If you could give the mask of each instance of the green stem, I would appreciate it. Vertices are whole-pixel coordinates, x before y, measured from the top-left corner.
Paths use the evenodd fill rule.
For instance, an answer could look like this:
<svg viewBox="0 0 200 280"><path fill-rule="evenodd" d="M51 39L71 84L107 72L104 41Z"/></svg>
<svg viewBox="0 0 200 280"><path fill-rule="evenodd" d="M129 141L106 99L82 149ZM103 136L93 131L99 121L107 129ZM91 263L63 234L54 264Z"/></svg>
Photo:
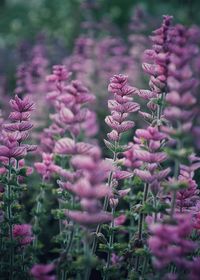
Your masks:
<svg viewBox="0 0 200 280"><path fill-rule="evenodd" d="M38 194L37 201L36 211L35 220L34 227L36 230L39 225L39 221L38 216L41 211L42 207L42 205L40 199L44 197L44 191L43 189L39 195ZM36 234L35 237L33 244L34 248L37 248L38 240L38 234Z"/></svg>
<svg viewBox="0 0 200 280"><path fill-rule="evenodd" d="M176 205L176 198L177 192L175 189L173 192L171 206L171 210L170 217L173 218L174 213ZM175 180L176 179L178 179L179 167L179 162L177 159L175 162L174 173Z"/></svg>
<svg viewBox="0 0 200 280"><path fill-rule="evenodd" d="M72 244L74 233L74 225L73 223L73 227L70 233L69 240L68 244L65 251L65 254L67 254L70 250Z"/></svg>
<svg viewBox="0 0 200 280"><path fill-rule="evenodd" d="M8 204L7 208L8 220L9 233L10 239L10 274L9 279L12 280L13 278L13 273L14 259L14 255L13 238L13 233L12 216L12 204L11 200L12 196L12 187L10 183L11 175L11 162L9 158L9 162L8 179L8 183L7 187L8 195Z"/></svg>
<svg viewBox="0 0 200 280"><path fill-rule="evenodd" d="M101 229L101 225L99 224L96 229L94 240L92 246L92 254L95 254L97 246L97 235L100 233ZM113 161L114 163L117 159L117 157L116 148L118 147L119 143L118 141L116 142L115 143L115 149L113 153ZM109 198L107 196L104 201L103 207L103 211L106 211L108 207L109 202ZM113 176L113 171L111 171L108 178L108 186L111 187Z"/></svg>
<svg viewBox="0 0 200 280"><path fill-rule="evenodd" d="M157 197L155 196L153 196L153 201L155 210L156 210L157 204ZM158 222L157 221L157 212L155 212L154 215L154 223Z"/></svg>
<svg viewBox="0 0 200 280"><path fill-rule="evenodd" d="M86 231L85 235L86 234L84 243L84 247L85 259L88 260L85 270L84 276L84 280L89 280L91 272L91 264L90 266L91 259L91 255L89 246L88 241L88 234Z"/></svg>
<svg viewBox="0 0 200 280"><path fill-rule="evenodd" d="M114 230L113 232L114 224L114 220L113 218L110 225L111 233L109 237L109 249L107 257L106 268L105 274L103 280L107 280L108 278L108 271L110 267L111 256L111 252L113 248L114 238ZM112 210L112 215L114 216L115 211L115 207L113 207Z"/></svg>
<svg viewBox="0 0 200 280"><path fill-rule="evenodd" d="M143 228L144 214L142 213L140 213L139 221L138 230L138 241L141 242L142 242ZM145 202L146 202L148 194L149 185L146 183L144 186L143 204L143 206ZM137 256L136 261L135 268L137 272L139 268L140 258L141 257Z"/></svg>
<svg viewBox="0 0 200 280"><path fill-rule="evenodd" d="M157 111L157 121L158 125L160 125L159 122L161 118L163 110L163 103L165 96L165 92L162 92L160 100L161 104L162 105L158 106Z"/></svg>

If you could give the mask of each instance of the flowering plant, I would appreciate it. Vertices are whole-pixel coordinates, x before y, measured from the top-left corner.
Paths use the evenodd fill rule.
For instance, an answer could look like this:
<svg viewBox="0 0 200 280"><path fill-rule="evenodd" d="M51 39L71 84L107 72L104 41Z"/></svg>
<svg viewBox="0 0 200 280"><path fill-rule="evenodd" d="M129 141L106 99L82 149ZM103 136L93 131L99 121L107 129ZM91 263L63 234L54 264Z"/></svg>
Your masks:
<svg viewBox="0 0 200 280"><path fill-rule="evenodd" d="M33 61L18 68L16 95L10 101L11 112L6 118L6 111L0 118L0 242L1 249L0 274L2 279L15 279L58 280L73 279L147 279L199 279L199 248L200 208L198 178L200 163L198 142L191 137L198 132L198 97L196 93L199 85L197 70L194 66L194 58L199 56L199 45L195 37L197 27L186 27L180 24L174 25L172 16L164 16L161 27L155 30L150 38L152 45L142 56L139 47L142 41L142 49L150 42L143 33L146 27L139 20L143 14L139 9L133 19L135 24L130 26L131 31L137 33L128 38L132 45L133 58L121 41L106 37L96 47L94 38L81 37L77 41L73 54L65 60L62 65L54 65L51 73L44 79L48 71L46 60L41 46L33 50ZM116 73L126 68L128 75L132 73L131 58L138 62L143 61L142 68L149 77L149 88L142 89L131 85L133 81L125 74ZM109 97L97 95L94 89L104 87L108 75L115 71L108 84ZM102 62L95 66L91 52L99 55L98 60ZM106 49L112 53L104 65L101 59L107 57ZM44 112L40 109L48 102ZM134 72L139 75L137 67ZM34 90L38 91L37 95L33 94Z"/></svg>

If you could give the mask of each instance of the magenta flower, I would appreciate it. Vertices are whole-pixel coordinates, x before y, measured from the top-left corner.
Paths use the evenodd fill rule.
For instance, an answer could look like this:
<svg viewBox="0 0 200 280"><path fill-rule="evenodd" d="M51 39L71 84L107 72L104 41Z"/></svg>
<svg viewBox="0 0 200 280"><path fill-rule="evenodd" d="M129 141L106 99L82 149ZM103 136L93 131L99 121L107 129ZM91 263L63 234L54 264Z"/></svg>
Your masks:
<svg viewBox="0 0 200 280"><path fill-rule="evenodd" d="M32 268L30 272L30 273L34 278L36 280L56 280L56 276L52 274L55 268L54 264L35 264Z"/></svg>
<svg viewBox="0 0 200 280"><path fill-rule="evenodd" d="M85 105L88 103L92 103L95 99L95 98L89 91L80 81L76 80L72 81L67 84L66 83L70 75L65 67L66 66L58 65L53 68L53 74L48 77L47 79L51 86L52 91L47 94L47 99L51 101L55 110L54 114L50 115L50 117L53 122L49 128L44 130L42 136L41 141L43 145L43 151L50 153L52 153L54 149L55 143L55 136L57 139L58 135L61 139L66 133L70 133L71 138L77 137L83 130L86 135L94 135L97 131L98 127L96 121L96 115L91 109L87 109ZM91 125L93 130L90 131ZM59 153L62 153L61 149ZM67 153L67 149L65 152Z"/></svg>
<svg viewBox="0 0 200 280"><path fill-rule="evenodd" d="M18 159L22 158L27 155L27 151L25 147L20 147L18 146L18 142L12 142L12 143L7 140L7 144L6 142L5 146L0 146L0 155L1 157L11 159L11 158Z"/></svg>
<svg viewBox="0 0 200 280"><path fill-rule="evenodd" d="M97 213L93 213L78 211L66 211L66 216L73 220L77 223L81 225L86 227L90 227L96 225L110 222L112 219L113 218L111 214L107 212L99 211Z"/></svg>
<svg viewBox="0 0 200 280"><path fill-rule="evenodd" d="M131 143L131 148L127 150L127 151L123 153L124 157L124 165L130 169L130 170L134 170L133 169L141 167L143 162L137 158L136 153L136 152L139 148L139 146L137 145L135 145Z"/></svg>
<svg viewBox="0 0 200 280"><path fill-rule="evenodd" d="M194 178L194 171L195 171L200 168L200 158L195 156L196 155L193 155L189 156L189 162L191 162L187 165L180 165L180 173L179 178L178 178L181 183L181 181L187 186L183 189L178 191L177 194L176 204L179 209L181 212L185 210L195 206L197 202L199 197L198 195L199 193L197 184Z"/></svg>
<svg viewBox="0 0 200 280"><path fill-rule="evenodd" d="M148 240L148 244L152 253L154 257L153 262L154 266L158 269L162 269L167 266L171 263L175 263L178 267L187 268L190 262L185 259L187 254L193 251L196 247L194 242L188 239L189 236L192 230L192 226L191 219L190 215L176 215L176 224L159 223L150 225L150 231L152 235Z"/></svg>
<svg viewBox="0 0 200 280"><path fill-rule="evenodd" d="M163 21L161 27L153 32L153 34L150 38L153 44L152 49L146 50L145 53L145 58L148 63L143 63L143 69L146 73L150 75L150 80L149 82L150 90L137 90L138 95L144 99L148 101L147 106L152 112L154 114L160 105L158 105L154 102L155 98L159 98L160 94L165 94L167 90L168 68L170 51L169 47L169 43L171 39L172 28L171 26L172 16L163 16ZM161 111L161 116L158 117L160 118L163 116ZM147 114L142 112L140 113Z"/></svg>
<svg viewBox="0 0 200 280"><path fill-rule="evenodd" d="M190 264L189 269L189 273L188 277L190 277L187 279L194 280L198 280L200 273L200 257L197 257L193 259Z"/></svg>
<svg viewBox="0 0 200 280"><path fill-rule="evenodd" d="M0 148L0 155L9 159L13 158L18 159L23 157L29 152L35 151L37 147L34 145L22 144L23 141L27 139L29 135L29 130L34 126L30 122L30 112L34 110L34 105L32 101L27 97L22 99L15 95L15 98L10 101L11 108L14 110L10 115L10 120L11 118L12 123L3 124L3 136L2 140L1 140L3 144Z"/></svg>
<svg viewBox="0 0 200 280"><path fill-rule="evenodd" d="M169 45L170 54L169 58L168 73L167 83L169 91L166 97L169 106L167 106L164 112L166 118L172 123L172 127L170 133L174 134L173 128L177 128L177 120L179 123L179 131L187 133L191 130L195 114L194 106L196 103L196 98L194 92L198 84L196 79L194 79L192 69L190 63L191 60L196 53L197 49L195 45L190 41L190 33L188 29L181 25L176 25L173 30L171 38Z"/></svg>
<svg viewBox="0 0 200 280"><path fill-rule="evenodd" d="M112 253L111 258L112 265L117 266L121 264L119 263L123 261L123 257L121 257L117 255L114 253Z"/></svg>
<svg viewBox="0 0 200 280"><path fill-rule="evenodd" d="M67 171L63 170L60 166L56 165L53 160L53 154L49 154L43 153L42 155L43 161L41 162L36 162L34 165L38 173L42 175L44 181L45 180L49 180L54 173L62 173L62 175L66 175Z"/></svg>
<svg viewBox="0 0 200 280"><path fill-rule="evenodd" d="M18 241L20 245L24 246L30 244L34 239L32 232L32 226L28 224L15 224L13 227L13 234L14 238Z"/></svg>
<svg viewBox="0 0 200 280"><path fill-rule="evenodd" d="M47 76L47 81L50 82L59 82L66 81L70 76L70 74L65 67L66 66L60 65L54 65L53 68L53 73L51 75Z"/></svg>
<svg viewBox="0 0 200 280"><path fill-rule="evenodd" d="M150 184L151 192L156 196L160 189L160 183L167 177L170 172L170 168L161 169L161 164L167 159L167 155L161 151L161 141L166 140L166 135L159 131L158 127L149 126L147 129L138 129L136 130L134 139L137 144L133 144L133 162L139 162L140 169L136 168L134 171L134 174L140 177L145 182ZM129 155L127 152L124 156ZM138 166L133 166L136 167Z"/></svg>
<svg viewBox="0 0 200 280"><path fill-rule="evenodd" d="M34 110L35 108L34 109L34 104L28 96L26 96L26 97L22 99L20 98L16 95L15 98L10 100L10 104L11 108L15 111L13 112L17 112L23 116L23 113L27 113L27 114ZM16 120L20 120L22 119L18 119Z"/></svg>
<svg viewBox="0 0 200 280"><path fill-rule="evenodd" d="M123 225L126 221L126 215L122 214L121 215L114 219L114 225L117 226Z"/></svg>
<svg viewBox="0 0 200 280"><path fill-rule="evenodd" d="M74 176L71 182L59 182L59 184L62 188L67 190L77 197L80 201L82 211L69 210L65 212L66 216L83 226L88 227L96 225L101 223L105 223L111 221L112 215L104 211L102 211L102 207L100 199L107 197L112 197L112 191L104 182L105 179L107 179L110 169L110 165L104 161L101 160L100 152L92 154L87 153L83 155L81 154L74 155L70 161L75 173L73 173L78 175Z"/></svg>
<svg viewBox="0 0 200 280"><path fill-rule="evenodd" d="M139 104L133 102L131 97L134 93L135 92L135 88L131 87L127 84L127 76L119 74L110 79L110 83L108 87L109 91L114 94L114 100L109 100L108 102L108 106L111 112L111 115L106 117L105 120L106 124L113 130L109 133L108 134L108 138L112 141L119 141L120 138L122 133L127 131L134 127L135 123L132 121L128 121L126 120L129 114L133 112L137 112L140 108Z"/></svg>

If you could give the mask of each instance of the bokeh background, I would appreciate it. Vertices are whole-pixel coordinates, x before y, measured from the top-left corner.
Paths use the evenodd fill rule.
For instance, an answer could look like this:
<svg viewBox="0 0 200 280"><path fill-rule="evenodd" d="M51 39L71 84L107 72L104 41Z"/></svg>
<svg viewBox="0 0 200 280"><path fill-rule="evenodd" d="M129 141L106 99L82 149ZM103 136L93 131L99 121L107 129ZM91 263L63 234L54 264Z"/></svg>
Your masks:
<svg viewBox="0 0 200 280"><path fill-rule="evenodd" d="M153 17L159 17L164 14L173 14L177 20L185 24L200 23L200 16L199 12L200 4L198 0L170 0L166 1L156 0L145 0L141 1L131 0L87 0L89 1L78 0L0 0L0 37L0 44L1 48L7 46L13 46L20 42L23 39L31 40L41 31L46 33L53 39L60 40L62 39L68 48L72 48L74 39L81 31L81 22L85 19L86 15L83 9L83 2L91 3L97 6L90 11L94 21L102 22L106 18L116 25L122 31L126 31L127 24L130 20L133 8L139 4L143 6Z"/></svg>
<svg viewBox="0 0 200 280"><path fill-rule="evenodd" d="M73 73L73 77L83 82L97 96L96 108L92 108L97 114L99 129L98 137L104 154L108 153L103 141L108 130L103 120L108 113L106 103L108 98L107 87L109 79L112 75L120 73L128 73L131 86L148 88L148 79L142 71L143 51L150 46L149 36L153 30L158 28L162 21L162 15L173 15L175 23L181 23L187 26L200 25L200 0L145 0L141 1L131 0L12 0L0 0L0 106L5 120L10 109L8 107L10 97L17 93L22 96L28 93L34 94L37 109L34 132L32 136L32 142L39 143L40 132L49 125L49 109L44 98L47 90L45 83L45 78L51 71L52 64L64 64ZM33 189L37 195L37 187L38 177L32 176L29 182L29 191L24 200L29 202L25 205L27 216L25 220L30 220L29 214L35 203L32 193ZM49 228L54 232L51 218L42 241L47 243L45 247L49 249L51 245L48 242ZM136 120L136 128L140 126L140 120ZM129 134L126 139L130 139ZM51 209L52 205L47 205Z"/></svg>

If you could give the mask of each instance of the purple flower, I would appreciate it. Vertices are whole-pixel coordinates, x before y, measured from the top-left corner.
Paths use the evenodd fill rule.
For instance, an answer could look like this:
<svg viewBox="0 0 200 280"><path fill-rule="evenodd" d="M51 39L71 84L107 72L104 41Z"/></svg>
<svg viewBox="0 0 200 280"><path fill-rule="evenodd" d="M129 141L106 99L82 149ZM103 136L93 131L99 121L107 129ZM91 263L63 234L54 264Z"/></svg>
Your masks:
<svg viewBox="0 0 200 280"><path fill-rule="evenodd" d="M59 82L66 81L70 76L70 74L65 67L66 66L60 65L54 65L53 68L53 73L51 75L47 76L47 81L50 82L56 82L54 81Z"/></svg>
<svg viewBox="0 0 200 280"><path fill-rule="evenodd" d="M171 263L175 263L178 266L186 269L189 263L185 258L187 254L193 251L196 247L193 241L187 240L192 230L192 226L191 219L190 215L175 215L175 224L164 223L150 224L150 231L152 235L149 237L148 242L149 247L154 257L153 262L154 266L158 269L162 269L167 266Z"/></svg>
<svg viewBox="0 0 200 280"><path fill-rule="evenodd" d="M126 220L126 215L122 214L121 215L114 219L114 224L115 226L119 226L124 224Z"/></svg>
<svg viewBox="0 0 200 280"><path fill-rule="evenodd" d="M192 127L192 123L194 119L195 113L194 107L196 103L196 98L194 92L198 84L196 79L194 79L192 70L190 62L196 53L196 47L193 42L190 41L190 33L188 29L181 25L176 25L171 33L171 39L169 45L168 44L170 53L169 57L168 72L167 84L168 88L168 93L166 96L166 101L169 103L164 112L166 118L172 123L172 127L169 131L170 134L173 135L173 129L177 127L177 120L179 123L179 133L183 132L188 133Z"/></svg>
<svg viewBox="0 0 200 280"><path fill-rule="evenodd" d="M121 264L119 263L123 261L123 257L121 257L117 255L114 253L112 253L111 258L112 265L117 266Z"/></svg>
<svg viewBox="0 0 200 280"><path fill-rule="evenodd" d="M3 136L1 140L3 144L0 148L0 155L9 159L13 158L17 159L23 157L29 152L35 151L37 147L33 145L23 144L21 143L29 137L29 131L33 126L30 120L30 112L34 110L34 105L32 101L26 96L23 100L17 96L9 102L11 106L14 111L10 114L10 118L12 123L3 123Z"/></svg>
<svg viewBox="0 0 200 280"><path fill-rule="evenodd" d="M20 244L20 245L24 246L30 244L34 239L32 232L32 226L28 224L15 224L13 227L13 236Z"/></svg>
<svg viewBox="0 0 200 280"><path fill-rule="evenodd" d="M60 166L56 165L53 160L53 154L49 154L43 153L42 156L43 161L41 162L36 162L34 165L38 173L41 174L44 180L49 180L54 173L58 173L66 176L67 171L63 170Z"/></svg>
<svg viewBox="0 0 200 280"><path fill-rule="evenodd" d="M107 179L110 169L110 165L104 161L102 161L100 153L89 153L85 154L77 154L73 156L70 161L72 167L76 175L69 181L65 182L59 182L60 187L69 191L79 199L82 211L76 211L74 210L66 211L66 216L83 226L88 227L96 225L101 223L105 223L111 221L112 215L106 212L102 211L102 207L100 199L113 196L112 191L104 182L105 179Z"/></svg>
<svg viewBox="0 0 200 280"><path fill-rule="evenodd" d="M108 106L111 112L111 115L106 117L105 121L108 126L112 128L112 129L111 133L108 133L108 138L112 141L119 141L122 133L127 131L134 127L135 123L132 121L128 121L126 120L129 114L133 112L137 112L140 108L139 104L133 102L131 97L135 92L135 88L131 87L127 84L127 76L120 74L119 74L110 79L110 83L108 87L108 90L114 94L114 99L108 101Z"/></svg>
<svg viewBox="0 0 200 280"><path fill-rule="evenodd" d="M106 212L98 211L97 213L93 213L78 211L66 211L65 215L79 224L83 226L88 227L104 223L107 223L111 221L113 217L112 216L110 213Z"/></svg>
<svg viewBox="0 0 200 280"><path fill-rule="evenodd" d="M30 273L34 278L36 280L56 280L56 276L52 274L55 268L54 264L35 264L32 268L30 272Z"/></svg>

